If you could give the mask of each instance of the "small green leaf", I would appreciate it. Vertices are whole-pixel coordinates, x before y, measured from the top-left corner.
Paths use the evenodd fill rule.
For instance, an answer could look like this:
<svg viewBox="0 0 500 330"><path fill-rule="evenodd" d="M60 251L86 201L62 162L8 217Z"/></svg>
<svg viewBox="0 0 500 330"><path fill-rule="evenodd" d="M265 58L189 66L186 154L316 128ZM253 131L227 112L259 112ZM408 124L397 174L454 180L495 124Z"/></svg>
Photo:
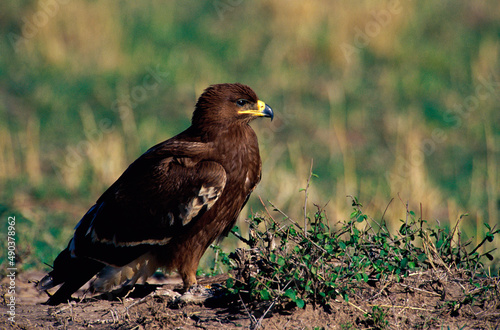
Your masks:
<svg viewBox="0 0 500 330"><path fill-rule="evenodd" d="M270 300L271 297L267 289L263 289L260 291L260 295L263 300Z"/></svg>
<svg viewBox="0 0 500 330"><path fill-rule="evenodd" d="M305 191L305 188L301 188L300 187L299 192Z"/></svg>
<svg viewBox="0 0 500 330"><path fill-rule="evenodd" d="M285 259L281 256L279 256L277 262L278 265L283 266L285 265Z"/></svg>
<svg viewBox="0 0 500 330"><path fill-rule="evenodd" d="M436 248L438 248L438 249L443 245L444 241L441 239L440 241L439 239L436 243Z"/></svg>
<svg viewBox="0 0 500 330"><path fill-rule="evenodd" d="M295 302L298 308L304 308L305 304L304 300L303 300L299 298L295 300Z"/></svg>
<svg viewBox="0 0 500 330"><path fill-rule="evenodd" d="M296 299L296 292L292 289L290 288L285 291L284 295L288 297L292 300L295 301Z"/></svg>
<svg viewBox="0 0 500 330"><path fill-rule="evenodd" d="M402 224L399 230L399 231L402 235L406 235L407 234L409 229L410 229L410 226L406 224Z"/></svg>
<svg viewBox="0 0 500 330"><path fill-rule="evenodd" d="M488 223L484 223L485 227L489 229L490 231L491 229L491 228L489 224Z"/></svg>
<svg viewBox="0 0 500 330"><path fill-rule="evenodd" d="M423 261L427 260L427 255L424 253L422 253L418 255L417 258L420 262L424 262Z"/></svg>

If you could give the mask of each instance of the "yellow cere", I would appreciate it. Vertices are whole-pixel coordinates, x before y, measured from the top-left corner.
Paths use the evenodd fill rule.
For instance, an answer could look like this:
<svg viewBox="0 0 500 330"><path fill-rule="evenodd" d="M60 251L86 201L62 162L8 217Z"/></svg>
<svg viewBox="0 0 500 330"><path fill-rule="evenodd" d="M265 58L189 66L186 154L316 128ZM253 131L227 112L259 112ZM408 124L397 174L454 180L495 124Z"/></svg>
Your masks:
<svg viewBox="0 0 500 330"><path fill-rule="evenodd" d="M263 112L266 106L265 102L258 100L257 103L257 108L259 109L241 110L237 112L240 114L250 114L254 116L265 116L265 114Z"/></svg>

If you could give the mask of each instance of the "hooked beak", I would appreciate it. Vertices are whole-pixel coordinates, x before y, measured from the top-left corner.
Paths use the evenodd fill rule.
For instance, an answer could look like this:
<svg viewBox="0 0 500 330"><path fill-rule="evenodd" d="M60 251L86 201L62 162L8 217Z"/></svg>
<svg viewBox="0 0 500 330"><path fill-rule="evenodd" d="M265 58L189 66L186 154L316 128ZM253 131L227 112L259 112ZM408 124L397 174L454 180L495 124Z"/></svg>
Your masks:
<svg viewBox="0 0 500 330"><path fill-rule="evenodd" d="M237 113L242 114L249 114L253 116L266 117L270 117L272 122L274 117L274 113L270 106L269 106L259 99L257 102L257 108L259 109L253 110L242 110Z"/></svg>

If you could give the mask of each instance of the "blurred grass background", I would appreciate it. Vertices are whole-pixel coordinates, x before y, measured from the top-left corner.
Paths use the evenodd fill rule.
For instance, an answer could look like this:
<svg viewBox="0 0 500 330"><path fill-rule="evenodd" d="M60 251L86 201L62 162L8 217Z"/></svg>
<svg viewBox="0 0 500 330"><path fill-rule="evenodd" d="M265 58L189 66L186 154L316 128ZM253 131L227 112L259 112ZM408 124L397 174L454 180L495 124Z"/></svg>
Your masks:
<svg viewBox="0 0 500 330"><path fill-rule="evenodd" d="M125 167L149 147L187 128L196 99L205 87L213 83L240 82L250 85L276 111L273 123L261 120L252 124L259 137L263 162L263 179L244 213L263 210L256 195L271 201L293 217L300 217L308 174L311 158L318 178L313 178L309 201L326 206L331 223L348 218L351 208L347 195L358 196L367 213L380 220L391 198L395 198L383 217L397 229L405 214L404 202L419 215L421 204L422 215L430 224L453 225L462 213L470 213L461 223L462 238L476 242L484 233L484 224L499 225L500 75L500 3L496 1L354 1L350 2L278 0L241 1L228 0L198 1L129 1L111 2L74 0L6 1L0 3L0 224L6 229L7 216L17 215L18 255L25 267L43 268L42 262L50 262L67 243L78 220L110 184L124 171ZM3 265L6 248L2 244L0 256Z"/></svg>

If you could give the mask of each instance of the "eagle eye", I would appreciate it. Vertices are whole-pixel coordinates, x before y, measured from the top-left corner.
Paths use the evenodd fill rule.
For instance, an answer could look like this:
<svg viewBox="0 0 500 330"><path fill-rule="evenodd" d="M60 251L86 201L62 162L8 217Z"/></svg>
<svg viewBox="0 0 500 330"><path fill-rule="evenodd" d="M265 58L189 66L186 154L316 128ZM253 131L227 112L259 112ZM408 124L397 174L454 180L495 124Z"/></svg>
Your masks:
<svg viewBox="0 0 500 330"><path fill-rule="evenodd" d="M248 102L249 104L249 101L244 99L240 99L236 101L236 104L241 107L245 106Z"/></svg>

